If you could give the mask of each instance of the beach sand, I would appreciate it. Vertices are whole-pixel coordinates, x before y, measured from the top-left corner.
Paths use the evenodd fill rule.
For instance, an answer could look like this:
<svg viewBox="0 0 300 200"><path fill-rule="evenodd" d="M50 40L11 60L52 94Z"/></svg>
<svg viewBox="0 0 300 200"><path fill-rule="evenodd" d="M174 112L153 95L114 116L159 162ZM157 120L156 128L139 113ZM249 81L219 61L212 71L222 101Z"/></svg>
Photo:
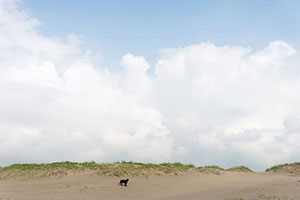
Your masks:
<svg viewBox="0 0 300 200"><path fill-rule="evenodd" d="M282 199L300 199L300 177L273 173L254 173L232 172L227 172L221 175L196 173L192 172L181 175L172 175L145 177L141 176L133 177L124 177L129 179L128 187L118 185L120 178L100 175L93 171L85 172L63 176L23 180L17 179L0 180L0 199L3 200L60 200L82 200L87 199L92 200L96 199L111 200L138 200L151 199L155 200L164 199L180 200L185 199L192 200L196 199L213 200L225 199L227 200Z"/></svg>

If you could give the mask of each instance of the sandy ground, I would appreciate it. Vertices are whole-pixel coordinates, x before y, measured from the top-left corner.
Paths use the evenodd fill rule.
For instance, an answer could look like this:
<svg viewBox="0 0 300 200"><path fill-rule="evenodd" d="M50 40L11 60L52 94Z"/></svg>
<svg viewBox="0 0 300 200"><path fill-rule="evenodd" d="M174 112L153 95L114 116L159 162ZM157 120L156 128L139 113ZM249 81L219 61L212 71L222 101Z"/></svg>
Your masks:
<svg viewBox="0 0 300 200"><path fill-rule="evenodd" d="M8 180L0 181L0 200L14 200L18 199L27 200L65 200L69 199L76 200L92 200L96 199L111 200L136 200L153 199L157 200L162 199L166 200L170 199L175 200L180 200L184 199L191 200L197 199L210 200L215 200L224 199L228 200L269 199L273 200L282 199L300 199L300 177L295 177L270 173L242 173L232 172L220 175L208 174L191 173L183 175L161 176L157 176L149 178L143 177L123 177L130 179L127 187L122 187L118 185L120 178L103 176L98 175L94 172L87 172L79 174L75 174L62 177L54 177L31 180Z"/></svg>

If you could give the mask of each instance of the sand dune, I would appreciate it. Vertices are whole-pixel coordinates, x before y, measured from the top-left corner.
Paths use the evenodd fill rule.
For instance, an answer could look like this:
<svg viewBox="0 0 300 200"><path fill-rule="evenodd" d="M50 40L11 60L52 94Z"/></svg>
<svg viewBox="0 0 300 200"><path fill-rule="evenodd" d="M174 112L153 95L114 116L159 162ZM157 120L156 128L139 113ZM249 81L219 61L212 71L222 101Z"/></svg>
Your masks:
<svg viewBox="0 0 300 200"><path fill-rule="evenodd" d="M253 173L227 172L221 175L190 172L183 175L153 176L149 178L141 176L133 177L129 177L129 182L128 187L122 187L118 185L120 178L100 175L93 171L85 172L58 177L52 177L24 180L12 179L0 181L0 200L15 200L19 199L30 200L64 200L71 199L75 200L84 199L122 200L165 199L179 200L182 199L204 199L215 200L224 199L228 200L257 199L300 199L300 177L273 173Z"/></svg>

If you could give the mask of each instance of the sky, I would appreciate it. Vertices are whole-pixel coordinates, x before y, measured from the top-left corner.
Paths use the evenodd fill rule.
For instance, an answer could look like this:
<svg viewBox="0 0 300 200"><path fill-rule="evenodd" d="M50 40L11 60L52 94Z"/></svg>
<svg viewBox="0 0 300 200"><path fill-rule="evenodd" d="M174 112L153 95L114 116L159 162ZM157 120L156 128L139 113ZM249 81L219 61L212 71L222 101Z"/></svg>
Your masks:
<svg viewBox="0 0 300 200"><path fill-rule="evenodd" d="M76 0L66 0L62 1L56 0L49 1L29 0L19 0L20 8L28 12L40 21L41 34L52 37L58 36L63 37L68 33L74 33L79 36L83 42L82 47L98 52L102 55L101 64L112 69L118 69L120 57L127 53L145 57L153 66L159 57L158 51L163 48L171 48L182 47L203 42L211 42L217 45L240 45L257 49L263 48L271 41L281 39L293 45L300 45L298 37L300 33L300 26L298 9L300 4L298 0L292 1L277 0L263 1L258 0L246 1L242 0L212 1L191 0L187 1L173 0L156 0L150 1L128 0L88 0L84 2Z"/></svg>
<svg viewBox="0 0 300 200"><path fill-rule="evenodd" d="M296 1L135 1L72 1L0 0L0 166L16 163L34 163L64 161L94 161L99 162L130 161L159 163L164 162L175 162L192 163L198 166L217 165L227 168L244 164L254 170L261 171L276 164L300 161L300 121L300 59L299 50L300 15L296 10L300 3Z"/></svg>

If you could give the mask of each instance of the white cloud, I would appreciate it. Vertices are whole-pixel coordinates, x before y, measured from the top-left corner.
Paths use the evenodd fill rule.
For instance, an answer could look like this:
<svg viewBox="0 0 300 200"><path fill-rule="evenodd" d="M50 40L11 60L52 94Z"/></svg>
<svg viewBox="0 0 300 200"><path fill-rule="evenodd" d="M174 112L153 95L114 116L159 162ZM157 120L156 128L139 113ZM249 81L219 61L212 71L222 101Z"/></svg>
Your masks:
<svg viewBox="0 0 300 200"><path fill-rule="evenodd" d="M147 75L147 71L150 67L150 66L146 61L144 57L137 57L130 54L127 54L123 56L120 64L124 67L125 71L123 83L125 83L126 84L122 87L124 88L126 92L133 94L142 94L144 95L152 90L153 84L151 80Z"/></svg>
<svg viewBox="0 0 300 200"><path fill-rule="evenodd" d="M287 117L291 115L299 115L299 74L293 74L289 72L291 62L294 67L293 72L296 72L295 67L300 65L298 52L284 41L274 41L261 51L255 52L248 48L224 46L218 47L210 43L203 43L182 48L164 49L160 59L155 67L156 91L157 105L163 116L166 116L166 124L175 139L174 146L184 146L186 153L175 158L192 162L197 162L201 164L218 164L228 167L235 165L245 164L257 169L262 169L276 163L299 160L296 155L299 151L291 142L289 132L298 130L298 118Z"/></svg>
<svg viewBox="0 0 300 200"><path fill-rule="evenodd" d="M90 53L80 50L80 40L74 35L70 34L66 40L49 38L41 36L37 29L38 21L17 10L15 4L9 1L0 1L0 40L5 42L0 42L0 111L1 137L0 144L0 161L2 165L18 162L39 162L63 160L70 160L83 161L87 160L106 161L126 160L128 159L153 162L161 162L171 158L172 141L167 129L163 124L160 112L155 108L144 104L142 96L151 85L151 81L145 74L150 65L141 57L135 57L129 54L124 56L121 64L125 67L124 74L111 73L107 69L95 68L87 56Z"/></svg>
<svg viewBox="0 0 300 200"><path fill-rule="evenodd" d="M80 46L80 39L73 34L68 35L66 39L43 37L38 30L39 21L16 9L15 3L5 0L0 1L0 164L4 165L17 162L40 162L66 160L84 161L88 160L105 161L130 160L153 162L178 161L203 165L216 164L226 167L242 164L260 170L281 162L299 161L299 150L300 83L299 52L284 41L274 41L261 51L256 51L239 46L226 46L218 47L211 43L202 43L181 48L163 49L152 74L148 72L150 66L144 57L127 54L123 56L120 63L122 71L117 73L93 64L90 51L83 51Z"/></svg>

